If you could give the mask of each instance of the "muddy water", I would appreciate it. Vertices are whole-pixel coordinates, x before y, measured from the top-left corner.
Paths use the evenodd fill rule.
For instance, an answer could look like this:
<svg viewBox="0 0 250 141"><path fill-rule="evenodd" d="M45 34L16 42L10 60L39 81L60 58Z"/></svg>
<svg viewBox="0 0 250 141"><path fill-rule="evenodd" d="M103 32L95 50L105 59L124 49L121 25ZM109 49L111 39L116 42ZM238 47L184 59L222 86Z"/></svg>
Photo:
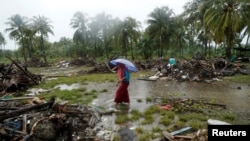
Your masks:
<svg viewBox="0 0 250 141"><path fill-rule="evenodd" d="M161 80L159 79L155 81L147 81L135 79L131 81L129 88L131 103L130 109L136 109L142 111L153 103L146 103L146 98L148 97L156 100L162 96L166 96L170 98L183 98L200 99L204 99L213 103L226 105L226 109L231 111L242 118L250 122L250 112L249 108L250 98L250 84L244 84L216 82L209 83L197 82L179 82L172 80L165 80L167 79ZM103 83L99 84L95 83L89 83L87 87L89 89L97 89L101 90L106 88L108 91L97 96L99 97L93 101L92 105L98 106L109 107L113 104L113 100L116 88L115 83Z"/></svg>

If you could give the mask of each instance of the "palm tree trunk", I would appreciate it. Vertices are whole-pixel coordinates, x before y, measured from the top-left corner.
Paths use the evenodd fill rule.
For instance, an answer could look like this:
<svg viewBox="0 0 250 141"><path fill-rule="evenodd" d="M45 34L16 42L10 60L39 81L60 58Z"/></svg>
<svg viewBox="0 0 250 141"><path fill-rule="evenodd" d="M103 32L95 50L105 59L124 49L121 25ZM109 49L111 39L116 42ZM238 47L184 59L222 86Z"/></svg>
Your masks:
<svg viewBox="0 0 250 141"><path fill-rule="evenodd" d="M44 60L45 64L47 64L46 54L45 51L44 42L43 35L41 35L41 46Z"/></svg>

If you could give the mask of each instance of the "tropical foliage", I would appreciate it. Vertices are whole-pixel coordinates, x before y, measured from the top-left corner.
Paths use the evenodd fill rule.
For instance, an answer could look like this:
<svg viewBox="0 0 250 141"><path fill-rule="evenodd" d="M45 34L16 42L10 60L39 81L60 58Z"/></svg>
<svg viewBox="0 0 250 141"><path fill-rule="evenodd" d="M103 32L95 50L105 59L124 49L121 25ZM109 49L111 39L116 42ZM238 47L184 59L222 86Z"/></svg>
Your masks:
<svg viewBox="0 0 250 141"><path fill-rule="evenodd" d="M11 16L6 23L9 27L4 30L8 33L10 39L15 40L18 46L17 52L22 55L23 60L26 61L35 57L42 58L47 65L47 58L64 57L77 57L97 59L109 59L115 57L122 56L133 59L149 59L161 57L170 57L171 54L181 57L190 57L197 52L201 52L204 57L220 56L229 58L235 55L234 48L249 48L250 22L250 6L248 0L193 0L186 3L182 14L176 15L168 6L157 7L150 12L146 20L146 25L144 25L132 17L127 17L122 20L118 18L114 18L110 15L103 13L98 14L94 17L88 17L87 14L80 11L76 12L69 23L69 27L73 29L74 33L71 38L62 37L59 41L53 43L49 42L49 34L54 35L53 30L52 21L44 16L39 16L29 19L18 14ZM1 47L6 44L5 40L0 33L0 43Z"/></svg>

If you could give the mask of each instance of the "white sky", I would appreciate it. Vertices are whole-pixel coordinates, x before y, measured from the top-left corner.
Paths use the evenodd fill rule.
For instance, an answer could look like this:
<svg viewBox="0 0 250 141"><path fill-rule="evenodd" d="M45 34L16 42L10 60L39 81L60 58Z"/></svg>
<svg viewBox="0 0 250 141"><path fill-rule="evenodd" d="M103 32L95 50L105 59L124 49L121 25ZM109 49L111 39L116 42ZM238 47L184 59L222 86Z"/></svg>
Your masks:
<svg viewBox="0 0 250 141"><path fill-rule="evenodd" d="M0 0L0 31L4 36L7 42L4 48L14 50L17 48L13 40L9 40L8 33L5 32L5 30L8 26L4 23L8 21L8 18L16 14L19 14L28 18L32 18L34 16L43 16L50 19L52 22L50 23L53 27L54 36L49 36L49 40L53 42L58 41L61 37L65 37L72 38L74 31L69 24L74 14L79 11L85 13L90 17L93 17L103 12L106 14L111 15L113 19L117 17L122 20L129 16L144 24L148 18L148 14L150 13L157 7L167 6L174 11L177 15L183 12L183 8L184 4L191 0Z"/></svg>

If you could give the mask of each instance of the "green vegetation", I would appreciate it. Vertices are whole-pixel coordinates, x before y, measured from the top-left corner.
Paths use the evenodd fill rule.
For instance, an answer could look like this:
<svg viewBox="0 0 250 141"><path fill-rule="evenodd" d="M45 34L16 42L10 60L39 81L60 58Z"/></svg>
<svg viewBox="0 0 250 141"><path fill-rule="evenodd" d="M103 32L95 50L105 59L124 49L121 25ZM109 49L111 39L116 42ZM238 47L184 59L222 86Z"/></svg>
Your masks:
<svg viewBox="0 0 250 141"><path fill-rule="evenodd" d="M225 82L226 81L238 83L250 83L249 75L233 75L235 76L228 77L224 77Z"/></svg>
<svg viewBox="0 0 250 141"><path fill-rule="evenodd" d="M107 82L111 82L115 81L116 77L112 74L90 74L86 75L78 75L66 76L56 77L55 79L51 78L47 78L38 85L33 88L40 87L38 88L47 90L49 91L47 93L43 95L39 95L39 97L42 97L48 100L52 97L55 96L70 103L88 104L93 101L93 99L97 98L100 93L103 93L108 91L107 89L103 89L98 91L94 89L88 92L86 87L90 82L100 83ZM61 85L67 85L69 86L73 84L77 84L80 86L70 90L62 90L58 88ZM36 69L32 68L30 71L39 73L41 70Z"/></svg>
<svg viewBox="0 0 250 141"><path fill-rule="evenodd" d="M105 13L100 13L93 17L88 17L87 14L77 10L68 23L70 23L69 27L75 31L71 38L62 37L58 42L48 42L49 34L53 35L53 22L48 18L44 16L35 16L31 18L16 14L12 15L5 21L7 28L2 30L6 31L10 39L15 40L17 44L17 51L1 50L0 54L0 58L7 56L26 62L32 62L34 58L42 67L56 60L77 58L92 59L98 61L102 61L118 55L130 58L133 60L148 60L161 57L170 57L171 54L175 54L176 57L191 59L196 52L200 52L204 57L209 58L221 56L229 58L239 55L233 49L234 47L243 48L249 48L249 19L250 15L248 1L246 0L240 0L234 1L230 0L215 0L201 1L196 0L185 3L184 12L178 15L173 12L168 6L157 7L147 14L149 19L144 19L148 25L142 29L142 23L131 17L127 17L122 20L114 17ZM7 44L4 36L0 32L0 47L2 48ZM243 54L249 57L250 52ZM242 43L243 39L247 39L247 41ZM2 58L0 61L5 61Z"/></svg>

